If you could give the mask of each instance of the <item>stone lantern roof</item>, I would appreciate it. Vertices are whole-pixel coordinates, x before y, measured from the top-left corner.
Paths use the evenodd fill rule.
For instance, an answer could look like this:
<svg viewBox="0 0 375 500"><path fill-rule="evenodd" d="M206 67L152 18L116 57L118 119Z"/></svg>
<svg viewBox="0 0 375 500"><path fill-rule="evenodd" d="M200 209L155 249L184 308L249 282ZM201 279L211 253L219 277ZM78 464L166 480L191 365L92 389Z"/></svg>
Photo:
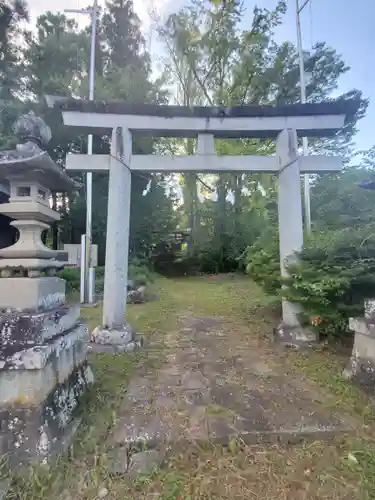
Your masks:
<svg viewBox="0 0 375 500"><path fill-rule="evenodd" d="M31 112L26 115L21 116L19 120L14 124L13 130L20 138L22 143L17 145L14 150L10 150L0 151L0 178L6 178L22 175L41 181L47 187L52 191L67 192L71 192L78 186L52 159L44 148L51 139L51 133L50 129L41 118Z"/></svg>

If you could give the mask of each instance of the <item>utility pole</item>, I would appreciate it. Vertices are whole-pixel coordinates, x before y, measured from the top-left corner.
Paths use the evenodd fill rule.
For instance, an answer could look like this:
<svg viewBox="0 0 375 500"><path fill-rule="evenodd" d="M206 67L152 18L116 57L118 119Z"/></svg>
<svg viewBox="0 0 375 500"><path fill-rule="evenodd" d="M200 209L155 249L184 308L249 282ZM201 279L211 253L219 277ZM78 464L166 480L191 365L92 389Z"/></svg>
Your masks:
<svg viewBox="0 0 375 500"><path fill-rule="evenodd" d="M82 236L81 243L81 281L80 286L81 292L81 303L86 304L92 304L94 300L95 285L94 270L92 266L91 250L92 242L92 172L88 172L86 178L86 234ZM91 18L91 42L90 57L89 80L89 100L93 102L94 98L95 64L96 37L98 14L98 1L94 0L92 8L86 9L68 9L64 11L65 13L88 14ZM90 133L88 136L88 155L92 155L93 149L93 137Z"/></svg>
<svg viewBox="0 0 375 500"><path fill-rule="evenodd" d="M300 78L301 98L301 103L306 103L306 88L305 73L303 53L301 27L300 18L300 14L302 11L311 0L304 0L302 6L299 5L299 0L296 0L296 14L297 36L297 42L299 57ZM311 219L310 196L309 174L304 174L304 197L305 219L306 228L309 234L311 231ZM303 145L303 155L308 156L308 141L307 137L302 137Z"/></svg>

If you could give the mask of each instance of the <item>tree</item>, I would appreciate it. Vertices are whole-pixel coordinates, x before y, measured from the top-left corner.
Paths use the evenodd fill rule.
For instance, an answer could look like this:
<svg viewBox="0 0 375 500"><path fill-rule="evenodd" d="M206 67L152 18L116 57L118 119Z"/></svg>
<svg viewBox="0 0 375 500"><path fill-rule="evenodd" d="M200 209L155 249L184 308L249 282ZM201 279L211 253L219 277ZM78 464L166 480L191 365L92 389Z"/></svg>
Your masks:
<svg viewBox="0 0 375 500"><path fill-rule="evenodd" d="M24 0L13 0L11 1L1 1L0 4L0 99L9 100L13 98L15 93L20 90L21 84L19 78L20 52L19 45L21 33L20 26L20 22L24 20L28 20L28 14Z"/></svg>
<svg viewBox="0 0 375 500"><path fill-rule="evenodd" d="M6 148L10 146L14 139L12 136L11 127L22 107L22 104L19 99L19 95L22 91L21 64L20 40L22 39L22 34L20 26L21 21L27 21L28 15L26 4L20 0L14 0L12 1L0 1L0 147Z"/></svg>
<svg viewBox="0 0 375 500"><path fill-rule="evenodd" d="M45 94L60 95L71 95L78 91L84 77L88 72L89 59L87 58L90 48L90 40L86 34L78 29L77 23L73 20L67 18L64 14L47 12L37 18L36 33L30 30L26 35L27 48L25 53L26 79L27 89L35 99L41 99Z"/></svg>
<svg viewBox="0 0 375 500"><path fill-rule="evenodd" d="M134 11L133 0L111 0L107 2L105 11L100 24L101 24L103 32L107 45L105 52L108 58L107 62L110 68L115 67L122 69L128 67L137 67L148 72L149 56L144 50L145 43L140 28L140 20Z"/></svg>
<svg viewBox="0 0 375 500"><path fill-rule="evenodd" d="M209 4L203 0L191 0L188 6L169 17L165 25L158 31L168 50L170 75L181 86L181 66L183 62L185 74L192 75L191 81L185 78L198 97L200 104L231 106L251 104L288 104L300 101L298 53L295 46L289 42L278 44L274 38L274 30L282 21L287 8L284 0L277 1L273 10L254 7L251 28L243 30L240 25L244 10L242 2L238 0L229 0L225 2L214 1ZM267 219L268 208L274 211L275 183L265 175L253 174L244 177L226 174L217 176L218 201L216 205L216 238L219 245L223 246L223 239L234 241L243 230L240 222L242 210L247 210L250 214L260 210ZM339 76L348 70L341 57L324 43L318 43L312 50L305 68L312 75L307 85L307 99L312 102L330 98L332 91L336 89ZM361 100L360 110L337 137L328 141L311 141L311 147L349 154L356 122L364 113L367 103L357 90L338 98L347 99L355 96ZM217 141L216 148L219 154L271 154L275 146L272 141ZM235 192L234 206L226 202L229 192ZM240 194L249 185L251 197ZM235 221L233 225L227 223L232 217Z"/></svg>
<svg viewBox="0 0 375 500"><path fill-rule="evenodd" d="M375 155L375 147L363 152L358 165L346 166L344 170L335 174L326 174L318 177L312 187L311 206L315 228L319 230L328 230L332 231L349 227L356 228L363 228L368 225L373 227L375 220L375 194L373 190L364 189L360 187L361 182L374 179Z"/></svg>
<svg viewBox="0 0 375 500"><path fill-rule="evenodd" d="M63 165L68 152L87 152L87 134L77 135L75 128L62 127L60 114L42 107L44 93L88 97L88 80L90 53L90 29L80 30L74 21L68 19L61 13L54 14L48 12L38 18L36 29L26 34L26 49L24 53L24 67L27 90L31 100L43 111L44 117L52 128L53 136L49 149L50 154ZM133 12L132 1L120 2L116 0L108 3L100 15L97 40L95 87L96 99L110 101L147 102L159 102L166 97L160 88L160 82L151 82L151 70L148 55L143 52L139 22ZM68 198L63 197L58 204L63 215L62 230L64 242L80 243L80 234L85 233L86 208L84 187L79 194ZM96 174L93 178L93 241L99 244L99 258L103 263L105 248L108 187L108 175ZM140 176L132 176L132 206L149 204L146 213L151 213L157 196L141 196L151 175L147 174ZM95 135L93 143L93 153L109 154L109 136ZM150 153L154 148L153 139L135 140L134 152ZM136 250L132 241L134 233L137 241L142 239L137 228L139 224L131 222L131 246ZM158 201L172 205L172 200L167 199L158 189L158 196L165 197ZM150 232L146 220L146 225L142 225L146 234ZM160 215L160 222L167 212L162 211ZM76 180L84 181L84 176L78 176ZM132 219L138 211L132 210Z"/></svg>

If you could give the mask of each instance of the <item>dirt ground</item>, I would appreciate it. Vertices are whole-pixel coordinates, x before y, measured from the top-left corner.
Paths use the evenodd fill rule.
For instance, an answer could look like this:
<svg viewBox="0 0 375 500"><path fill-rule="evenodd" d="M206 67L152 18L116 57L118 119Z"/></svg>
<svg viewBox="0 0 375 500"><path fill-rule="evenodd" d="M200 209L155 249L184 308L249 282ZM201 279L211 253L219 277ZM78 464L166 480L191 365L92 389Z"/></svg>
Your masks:
<svg viewBox="0 0 375 500"><path fill-rule="evenodd" d="M98 383L87 403L83 425L70 454L51 469L33 471L28 479L16 479L8 499L28 500L54 498L62 500L125 499L191 500L252 499L274 500L287 499L375 499L375 455L373 442L374 414L370 398L339 377L346 360L323 348L304 354L281 352L267 340L277 320L277 304L273 298L267 297L247 277L221 276L211 278L157 279L155 285L158 300L129 308L129 321L146 336L147 346L140 355L90 355ZM126 474L113 474L113 450L141 450L141 443L148 450L155 448L163 453L165 464L149 473L131 478ZM91 328L99 323L100 309L83 311Z"/></svg>

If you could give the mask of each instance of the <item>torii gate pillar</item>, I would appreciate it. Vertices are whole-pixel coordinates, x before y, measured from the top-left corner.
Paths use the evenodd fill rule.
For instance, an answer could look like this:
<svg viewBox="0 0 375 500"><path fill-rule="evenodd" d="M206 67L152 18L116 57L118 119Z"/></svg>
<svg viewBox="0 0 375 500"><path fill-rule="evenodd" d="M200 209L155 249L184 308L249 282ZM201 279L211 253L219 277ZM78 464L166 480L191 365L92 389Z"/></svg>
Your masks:
<svg viewBox="0 0 375 500"><path fill-rule="evenodd" d="M298 158L298 143L296 130L285 129L277 135L276 146L276 153L279 166L278 183L278 209L280 265L281 277L285 279L288 275L286 264L296 258L295 254L303 248L303 223L300 172ZM282 323L276 328L276 335L281 343L298 347L316 342L316 333L306 328L302 328L299 321L299 314L301 310L299 306L282 298Z"/></svg>
<svg viewBox="0 0 375 500"><path fill-rule="evenodd" d="M109 178L106 246L103 315L102 325L98 326L91 334L91 347L97 351L121 352L134 350L138 345L134 336L134 332L126 322L127 276L128 270L129 236L131 189L131 174L130 167L132 151L132 136L128 129L120 127L115 127L112 132L111 150L109 170Z"/></svg>

